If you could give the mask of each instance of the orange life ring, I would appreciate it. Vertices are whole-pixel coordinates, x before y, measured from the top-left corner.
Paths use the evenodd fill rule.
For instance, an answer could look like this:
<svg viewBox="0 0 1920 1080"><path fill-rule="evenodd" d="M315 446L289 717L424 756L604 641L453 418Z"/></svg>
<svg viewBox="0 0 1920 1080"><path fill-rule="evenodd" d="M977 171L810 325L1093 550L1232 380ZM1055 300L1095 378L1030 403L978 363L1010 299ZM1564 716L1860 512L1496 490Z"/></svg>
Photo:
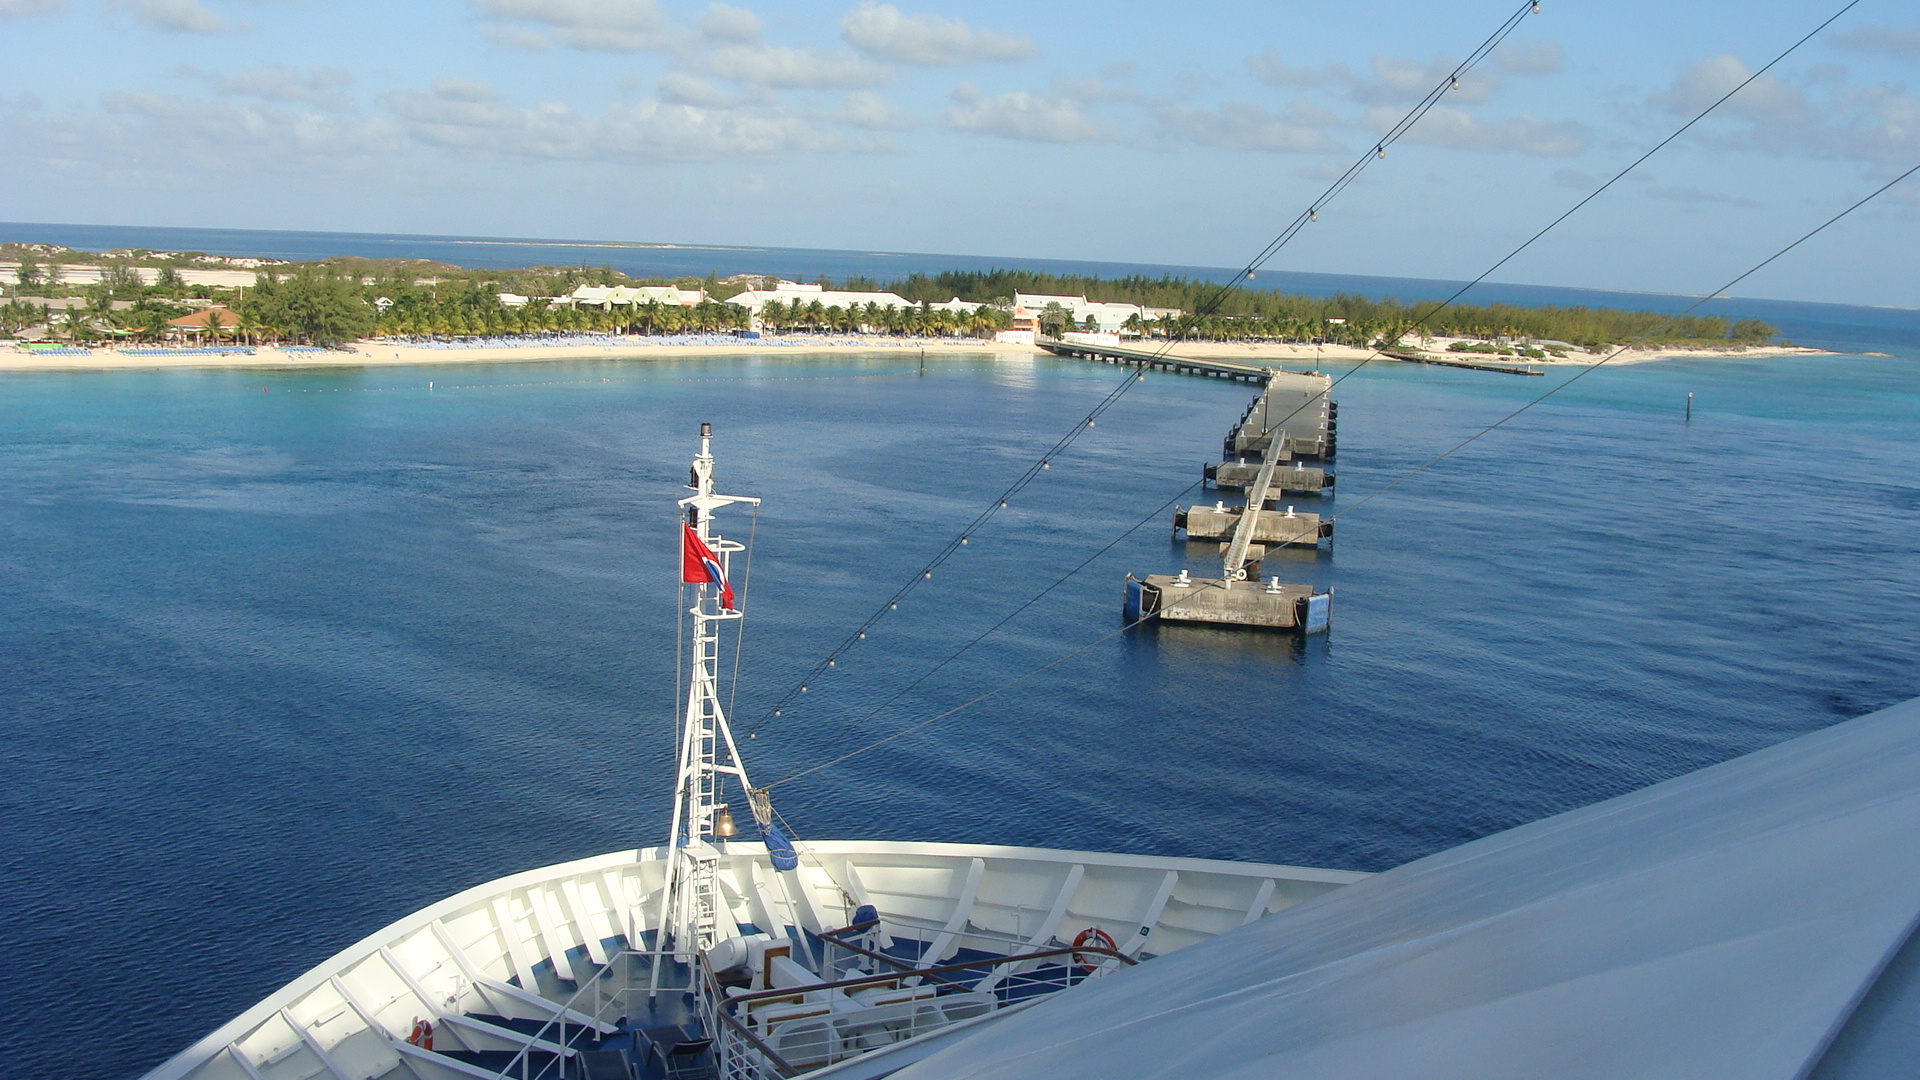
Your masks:
<svg viewBox="0 0 1920 1080"><path fill-rule="evenodd" d="M419 1044L421 1048L429 1051L433 1050L434 1027L431 1021L422 1021L422 1036Z"/></svg>
<svg viewBox="0 0 1920 1080"><path fill-rule="evenodd" d="M1117 949L1113 938L1103 930L1095 927L1089 927L1078 934L1072 943L1075 950L1090 946L1112 951ZM1072 961L1089 974L1098 969L1107 957L1095 955L1084 957L1076 951L1072 956Z"/></svg>

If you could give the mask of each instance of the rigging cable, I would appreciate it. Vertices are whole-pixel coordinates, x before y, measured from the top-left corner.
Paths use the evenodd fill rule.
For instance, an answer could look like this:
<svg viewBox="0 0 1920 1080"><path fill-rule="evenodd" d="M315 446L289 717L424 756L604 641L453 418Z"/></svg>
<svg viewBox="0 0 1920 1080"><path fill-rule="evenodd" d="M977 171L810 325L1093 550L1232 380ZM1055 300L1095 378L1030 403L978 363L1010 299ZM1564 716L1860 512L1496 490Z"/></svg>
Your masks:
<svg viewBox="0 0 1920 1080"><path fill-rule="evenodd" d="M1916 164L1702 297L1688 307L1620 347L1599 362L1581 369L1578 373L1368 495L1335 516L1342 516L1408 481L1525 412L1660 331L1792 251L1917 172L1920 164ZM762 788L768 790L861 755L972 707L1090 650L1105 641L1154 617L1145 613L1140 618L956 706L824 762L776 780ZM1209 586L1224 587L1208 581Z"/></svg>
<svg viewBox="0 0 1920 1080"><path fill-rule="evenodd" d="M1636 169L1655 154L1691 129L1747 86L1769 71L1858 4L1861 0L1850 0L1810 31L1794 42L1768 62L1697 113L1685 123L1661 140L1569 208L1488 267L1472 280L1466 283L1444 300L1440 301L1419 316L1402 334L1424 326L1440 312L1456 303L1463 295L1527 249L1532 245ZM1306 222L1318 219L1314 209L1310 209L1302 218L1298 218L1271 244L1227 285L1216 289L1202 308L1197 308L1195 314L1183 320L1177 334L1172 335L1154 356L1163 358L1177 342L1184 339L1198 319L1204 316L1203 308L1209 306L1216 311L1229 291L1249 277L1276 253L1299 229ZM1531 11L1530 7L1517 12L1471 56L1450 74L1446 82L1436 86L1415 110L1389 133L1389 138L1383 140L1382 147L1388 143L1397 140L1412 125L1412 121L1432 108L1446 90L1456 88L1458 84L1458 77L1481 59L1518 24L1518 20ZM1269 424L1263 429L1262 434L1270 434L1281 427L1294 416L1324 397L1329 397L1333 388L1364 366L1383 355L1384 346L1377 347L1357 364L1330 382L1326 391L1307 400L1288 414ZM1368 155L1364 155L1314 203L1314 208L1323 207L1330 196L1348 186L1369 161L1378 160L1378 155L1371 150ZM855 634L831 654L826 665L817 665L801 683L802 690L825 667L831 667L833 657L846 649L851 642L864 638L865 632L879 618L877 614L856 630ZM918 678L901 691L888 699L888 704L945 666L987 635L983 634ZM1128 378L1099 405L1087 419L1089 427L1093 417L1098 415L1136 380L1131 372ZM775 703L761 718L749 733L749 738L754 738L769 717L780 715L780 710L793 694L790 690L787 695ZM915 577L893 597L882 611L891 610L901 596L925 577ZM1064 578L1049 586L1040 594L1017 608L1013 614L1017 613L1064 582ZM950 542L948 546L935 560L922 570L922 574L927 573L953 550L955 545ZM962 537L983 522L993 512L991 507L988 512L982 514L961 533ZM1078 435L1080 429L1076 429L1067 439L1056 445L1055 452ZM1030 468L1028 477L1023 477L1010 491L1023 487L1033 472ZM1070 577L1088 564L1084 563L1065 576ZM855 723L854 727L872 717L872 712ZM1003 495L999 506L1004 506L1006 495ZM1140 526L1136 525L1126 533L1136 531ZM1005 623L1003 619L993 629ZM1666 326L1669 322L1662 322L1659 326ZM1336 513L1330 520L1340 515ZM1175 495L1174 500L1181 496Z"/></svg>
<svg viewBox="0 0 1920 1080"><path fill-rule="evenodd" d="M1401 332L1401 336L1423 326L1441 311L1454 304L1468 291L1479 284L1657 153L1692 128L1727 101L1789 56L1858 4L1861 0L1850 0L1829 17L1703 109L1681 126L1630 163L1444 300L1437 303ZM1387 346L1383 343L1375 348L1357 364L1332 381L1324 394L1312 397L1291 412L1263 429L1262 434L1271 434L1357 371L1382 355Z"/></svg>
<svg viewBox="0 0 1920 1080"><path fill-rule="evenodd" d="M823 748L822 753L829 753L856 730L897 700L934 675L1026 610L1043 599L1145 525L1155 520L1200 483L1196 481L1178 492L1080 563L1006 614L1002 618L956 649L946 657L867 712L864 716L848 723L837 739Z"/></svg>
<svg viewBox="0 0 1920 1080"><path fill-rule="evenodd" d="M864 638L872 627L969 540L970 534L983 525L1049 466L1051 458L1066 450L1137 382L1144 378L1144 366L1165 356L1205 318L1218 311L1228 297L1310 223L1318 221L1318 212L1360 177L1369 165L1384 158L1386 148L1399 140L1458 86L1460 78L1480 63L1530 15L1540 12L1537 0L1525 0L1506 20L1338 177L1228 282L1218 284L1194 312L1184 316L1149 360L1138 361L1123 379L1063 436L898 589L762 714L748 734L753 739L768 720L780 716L784 707L826 671L837 666L838 658Z"/></svg>
<svg viewBox="0 0 1920 1080"><path fill-rule="evenodd" d="M743 617L750 587L752 566L757 534L757 522L760 505L757 501L752 504L752 511L749 541L746 548L746 565L739 596L739 611ZM736 640L733 669L730 681L726 715L731 718L737 693L740 664L743 650L745 618L736 619Z"/></svg>

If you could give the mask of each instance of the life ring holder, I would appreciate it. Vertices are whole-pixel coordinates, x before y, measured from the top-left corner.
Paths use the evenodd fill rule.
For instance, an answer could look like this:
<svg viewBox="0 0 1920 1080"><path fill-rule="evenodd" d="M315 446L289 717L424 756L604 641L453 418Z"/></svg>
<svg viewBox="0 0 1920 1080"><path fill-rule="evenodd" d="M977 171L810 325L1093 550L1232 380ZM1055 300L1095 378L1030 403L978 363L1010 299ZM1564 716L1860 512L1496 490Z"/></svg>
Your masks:
<svg viewBox="0 0 1920 1080"><path fill-rule="evenodd" d="M1076 950L1089 947L1095 947L1117 952L1116 942L1108 933L1096 927L1088 927L1079 933L1072 942L1072 947ZM1096 955L1083 956L1077 951L1072 954L1071 960L1085 972L1092 973L1096 971L1110 958Z"/></svg>

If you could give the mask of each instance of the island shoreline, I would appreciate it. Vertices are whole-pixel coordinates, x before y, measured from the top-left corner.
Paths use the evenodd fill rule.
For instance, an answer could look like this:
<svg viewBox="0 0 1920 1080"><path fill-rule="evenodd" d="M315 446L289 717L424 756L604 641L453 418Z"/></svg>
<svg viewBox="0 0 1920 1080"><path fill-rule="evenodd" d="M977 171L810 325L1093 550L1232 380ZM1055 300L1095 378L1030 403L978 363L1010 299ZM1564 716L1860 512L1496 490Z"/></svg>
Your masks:
<svg viewBox="0 0 1920 1080"><path fill-rule="evenodd" d="M689 359L772 353L811 356L893 352L917 359L922 352L986 354L1007 359L1051 355L1034 346L967 339L893 339L870 337L771 336L763 339L692 343L630 336L602 342L525 345L439 346L366 340L338 349L317 350L257 346L252 351L217 354L185 350L170 355L144 350L142 355L115 349L93 349L84 354L44 354L18 348L0 349L0 371L155 370L201 368L309 369L544 362L589 359ZM1310 368L1322 363L1344 365L1379 356L1373 350L1341 345L1193 342L1180 345L1173 355L1250 364L1277 364ZM1634 348L1606 362L1610 367L1680 359L1739 359L1834 356L1843 354L1796 346L1751 346L1723 349L1662 347ZM1424 350L1434 356L1538 367L1591 367L1607 354L1530 359ZM1161 342L1130 343L1136 351L1158 351Z"/></svg>

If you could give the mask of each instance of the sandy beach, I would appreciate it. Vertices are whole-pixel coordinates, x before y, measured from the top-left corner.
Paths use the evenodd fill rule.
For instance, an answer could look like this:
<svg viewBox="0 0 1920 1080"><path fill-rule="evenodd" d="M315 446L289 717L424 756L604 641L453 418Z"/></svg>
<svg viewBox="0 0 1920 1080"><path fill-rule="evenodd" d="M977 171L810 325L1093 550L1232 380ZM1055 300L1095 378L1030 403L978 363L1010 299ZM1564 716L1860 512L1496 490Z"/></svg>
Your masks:
<svg viewBox="0 0 1920 1080"><path fill-rule="evenodd" d="M342 349L322 350L261 346L248 353L95 348L81 353L47 355L16 347L0 348L0 370L29 371L230 367L281 368L351 367L499 362L532 362L584 358L689 358L738 355L743 352L786 352L808 354L885 351L918 357L921 352L990 354L1012 358L1045 355L1033 346L968 339L906 339L871 336L836 337L793 335L752 340L709 339L693 342L633 337L571 341L558 344L455 347L364 341ZM1318 362L1353 363L1375 355L1372 350L1348 346L1191 342L1176 347L1174 355L1248 363L1310 367ZM1652 348L1630 350L1609 364L1628 365L1669 359L1738 358L1831 355L1818 350L1789 346L1769 346L1720 350ZM1565 358L1525 359L1445 352L1444 340L1420 351L1442 358L1548 366L1589 366L1604 356L1577 352ZM1130 348L1156 352L1160 343L1130 343Z"/></svg>
<svg viewBox="0 0 1920 1080"><path fill-rule="evenodd" d="M1340 345L1282 344L1267 343L1249 344L1195 342L1179 345L1175 351L1180 355L1247 363L1279 362L1291 365L1312 366L1317 360L1341 363L1357 362L1378 354L1371 349ZM1834 353L1796 346L1734 346L1723 349L1699 349L1651 346L1631 349L1609 362L1609 367L1674 359L1742 359L1785 356L1826 356ZM1543 359L1446 351L1452 339L1439 338L1413 351L1445 360L1465 360L1536 367L1566 366L1585 367L1604 359L1609 353L1592 354L1576 350L1563 359L1550 354Z"/></svg>

